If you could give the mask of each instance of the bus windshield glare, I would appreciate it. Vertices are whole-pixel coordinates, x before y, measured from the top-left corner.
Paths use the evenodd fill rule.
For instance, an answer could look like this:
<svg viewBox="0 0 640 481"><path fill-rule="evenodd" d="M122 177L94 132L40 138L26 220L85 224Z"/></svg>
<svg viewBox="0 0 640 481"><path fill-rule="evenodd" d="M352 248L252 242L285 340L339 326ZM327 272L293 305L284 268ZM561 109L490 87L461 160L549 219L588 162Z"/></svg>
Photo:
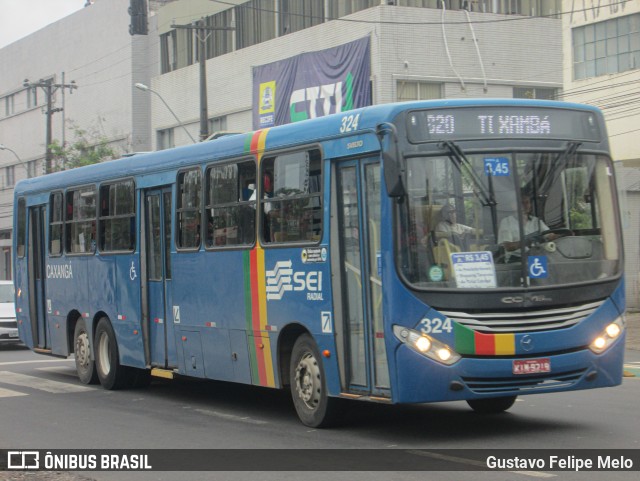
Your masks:
<svg viewBox="0 0 640 481"><path fill-rule="evenodd" d="M398 260L406 280L420 288L475 289L512 288L574 284L590 280L602 280L618 275L620 268L620 244L614 197L613 170L609 159L603 156L575 154L570 143L565 152L503 152L459 155L410 157L407 161L407 210L400 216Z"/></svg>

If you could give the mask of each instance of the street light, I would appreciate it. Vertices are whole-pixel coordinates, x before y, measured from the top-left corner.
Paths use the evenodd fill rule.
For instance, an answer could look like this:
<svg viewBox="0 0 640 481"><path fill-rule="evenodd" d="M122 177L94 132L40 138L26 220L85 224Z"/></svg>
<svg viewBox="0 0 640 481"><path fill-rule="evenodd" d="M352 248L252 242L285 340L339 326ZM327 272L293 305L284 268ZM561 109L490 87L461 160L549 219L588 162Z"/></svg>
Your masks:
<svg viewBox="0 0 640 481"><path fill-rule="evenodd" d="M135 83L135 87L140 90L149 92L153 93L157 95L174 117L178 123L187 134L194 144L196 141L186 128L184 124L180 120L175 113L170 107L160 94L146 85L141 83Z"/></svg>
<svg viewBox="0 0 640 481"><path fill-rule="evenodd" d="M27 165L22 160L15 151L8 147L2 144L0 144L0 150L6 150L11 152L15 156L18 161L25 169L27 176L27 178L30 178L29 170Z"/></svg>

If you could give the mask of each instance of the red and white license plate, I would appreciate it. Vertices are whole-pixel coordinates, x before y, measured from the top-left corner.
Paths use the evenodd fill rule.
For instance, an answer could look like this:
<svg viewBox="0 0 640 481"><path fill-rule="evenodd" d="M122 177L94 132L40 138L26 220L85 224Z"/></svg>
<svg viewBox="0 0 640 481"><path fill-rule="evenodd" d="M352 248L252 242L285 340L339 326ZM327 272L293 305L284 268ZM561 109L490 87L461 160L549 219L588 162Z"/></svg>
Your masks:
<svg viewBox="0 0 640 481"><path fill-rule="evenodd" d="M513 360L512 370L513 374L517 375L524 374L531 374L544 373L551 372L550 359L548 358L541 358L537 359L517 360Z"/></svg>

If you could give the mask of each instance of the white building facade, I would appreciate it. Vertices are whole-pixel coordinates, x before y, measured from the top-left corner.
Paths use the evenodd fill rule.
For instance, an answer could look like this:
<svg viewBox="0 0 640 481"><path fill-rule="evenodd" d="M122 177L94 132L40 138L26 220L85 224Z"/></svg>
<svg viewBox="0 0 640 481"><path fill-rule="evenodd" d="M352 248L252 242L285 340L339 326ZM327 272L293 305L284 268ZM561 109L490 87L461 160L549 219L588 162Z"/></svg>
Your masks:
<svg viewBox="0 0 640 481"><path fill-rule="evenodd" d="M622 218L624 234L627 301L629 307L640 309L640 144L637 139L640 134L640 1L627 0L604 0L597 2L589 2L582 0L564 0L563 10L570 13L563 16L564 74L564 100L595 105L603 110L611 143L613 159L618 163L617 176L622 202Z"/></svg>
<svg viewBox="0 0 640 481"><path fill-rule="evenodd" d="M134 95L133 83L138 82L148 83L152 72L157 73L158 48L152 36L129 36L129 0L98 1L28 36L0 49L0 64L4 66L0 81L0 143L7 148L0 153L0 278L11 279L11 243L13 199L13 187L18 180L43 174L45 170L47 103L45 87L25 87L25 78L30 84L51 82L55 85L74 85L78 88L53 88L51 123L52 141L73 143L76 138L74 132L78 129L85 130L87 139L104 138L117 153L150 150L149 95Z"/></svg>

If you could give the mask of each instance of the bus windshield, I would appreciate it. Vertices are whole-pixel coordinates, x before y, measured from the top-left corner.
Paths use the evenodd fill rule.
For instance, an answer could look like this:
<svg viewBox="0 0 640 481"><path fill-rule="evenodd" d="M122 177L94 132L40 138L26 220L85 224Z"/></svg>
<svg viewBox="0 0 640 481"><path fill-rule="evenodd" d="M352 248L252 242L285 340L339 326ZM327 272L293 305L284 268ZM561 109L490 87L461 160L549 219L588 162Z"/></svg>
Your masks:
<svg viewBox="0 0 640 481"><path fill-rule="evenodd" d="M619 273L621 253L619 226L616 213L612 164L606 156L574 153L578 145L569 143L566 150L557 152L528 152L464 153L453 143L447 156L413 156L407 159L407 201L399 210L397 258L405 278L417 288L481 289L568 285L591 280L611 278Z"/></svg>

